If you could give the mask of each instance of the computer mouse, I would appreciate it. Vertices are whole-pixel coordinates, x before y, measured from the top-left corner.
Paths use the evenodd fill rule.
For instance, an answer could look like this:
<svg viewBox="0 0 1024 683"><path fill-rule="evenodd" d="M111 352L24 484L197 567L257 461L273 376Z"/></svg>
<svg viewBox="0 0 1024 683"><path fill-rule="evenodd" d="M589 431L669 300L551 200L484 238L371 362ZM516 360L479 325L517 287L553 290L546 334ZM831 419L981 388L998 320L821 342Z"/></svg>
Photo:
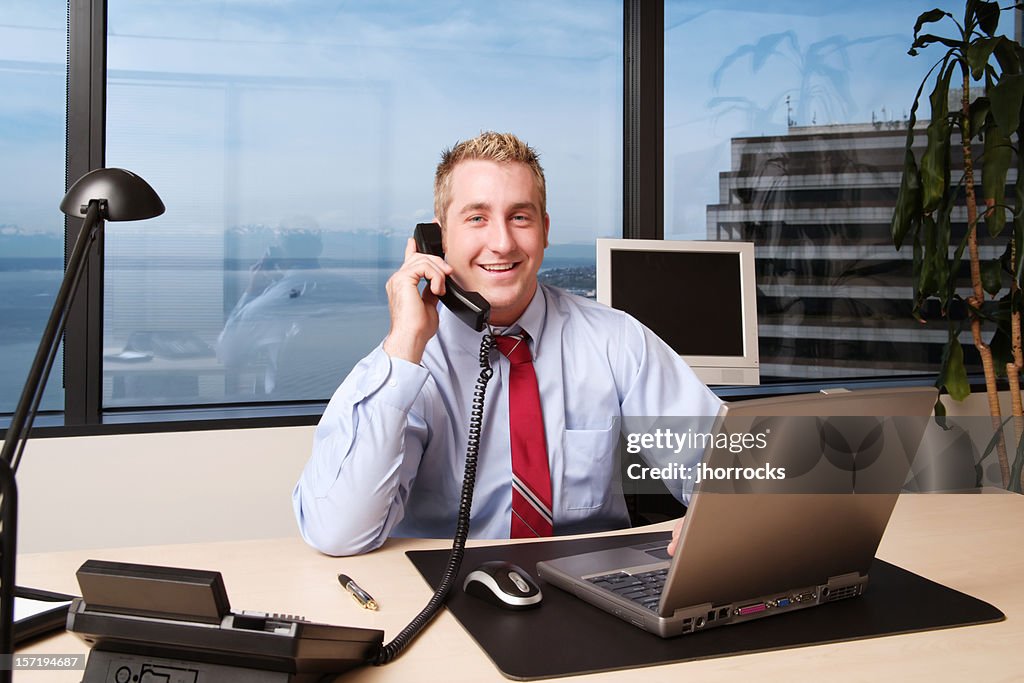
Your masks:
<svg viewBox="0 0 1024 683"><path fill-rule="evenodd" d="M504 561L490 561L482 564L467 575L463 585L464 591L489 603L506 609L517 610L531 608L540 604L543 596L539 587L527 572L515 564Z"/></svg>

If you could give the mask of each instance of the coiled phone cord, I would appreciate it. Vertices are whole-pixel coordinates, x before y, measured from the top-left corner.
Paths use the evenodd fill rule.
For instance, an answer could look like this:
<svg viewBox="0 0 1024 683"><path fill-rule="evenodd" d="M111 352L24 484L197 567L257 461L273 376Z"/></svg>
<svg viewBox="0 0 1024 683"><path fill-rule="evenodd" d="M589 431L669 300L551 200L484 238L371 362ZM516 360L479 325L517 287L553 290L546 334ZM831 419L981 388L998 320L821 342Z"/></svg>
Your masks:
<svg viewBox="0 0 1024 683"><path fill-rule="evenodd" d="M393 661L434 617L443 605L459 572L463 558L470 525L470 519L481 433L486 388L493 374L489 359L490 353L495 345L495 337L489 332L483 336L479 353L481 371L474 389L464 469L464 475L459 505L456 529L449 561L438 587L425 607L392 641L382 647L370 663L379 666Z"/></svg>

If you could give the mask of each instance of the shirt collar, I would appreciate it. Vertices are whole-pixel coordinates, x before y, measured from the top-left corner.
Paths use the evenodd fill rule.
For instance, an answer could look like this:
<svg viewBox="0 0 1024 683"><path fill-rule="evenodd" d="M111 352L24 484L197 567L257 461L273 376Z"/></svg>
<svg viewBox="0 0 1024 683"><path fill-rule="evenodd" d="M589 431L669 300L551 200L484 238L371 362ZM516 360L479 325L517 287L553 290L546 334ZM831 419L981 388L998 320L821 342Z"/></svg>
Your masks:
<svg viewBox="0 0 1024 683"><path fill-rule="evenodd" d="M536 361L540 339L544 331L546 316L547 302L543 287L539 284L527 308L518 320L510 326L503 328L495 328L495 332L514 334L522 331L529 335L531 354ZM439 304L439 313L441 325L447 336L465 351L474 354L478 351L483 333L476 332L459 320L443 304Z"/></svg>
<svg viewBox="0 0 1024 683"><path fill-rule="evenodd" d="M531 354L534 360L536 360L541 337L545 326L547 302L543 287L538 283L534 296L521 316L514 324L499 331L509 334L526 333L529 338Z"/></svg>

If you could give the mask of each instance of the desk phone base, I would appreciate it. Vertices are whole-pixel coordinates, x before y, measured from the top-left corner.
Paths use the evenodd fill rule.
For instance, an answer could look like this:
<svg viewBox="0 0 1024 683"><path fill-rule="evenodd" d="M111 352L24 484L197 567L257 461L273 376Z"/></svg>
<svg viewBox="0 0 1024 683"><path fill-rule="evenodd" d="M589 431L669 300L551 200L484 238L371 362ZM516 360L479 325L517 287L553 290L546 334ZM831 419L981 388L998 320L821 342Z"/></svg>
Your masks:
<svg viewBox="0 0 1024 683"><path fill-rule="evenodd" d="M83 683L231 683L249 681L256 683L307 683L366 664L380 651L384 631L316 623L295 616L231 610L221 575L217 572L89 560L77 572L83 598L75 598L68 612L67 629L92 647Z"/></svg>
<svg viewBox="0 0 1024 683"><path fill-rule="evenodd" d="M322 674L300 676L295 674L205 663L93 650L90 654L88 663L82 683L208 683L212 682L225 683L298 683L305 680L311 681L319 680Z"/></svg>

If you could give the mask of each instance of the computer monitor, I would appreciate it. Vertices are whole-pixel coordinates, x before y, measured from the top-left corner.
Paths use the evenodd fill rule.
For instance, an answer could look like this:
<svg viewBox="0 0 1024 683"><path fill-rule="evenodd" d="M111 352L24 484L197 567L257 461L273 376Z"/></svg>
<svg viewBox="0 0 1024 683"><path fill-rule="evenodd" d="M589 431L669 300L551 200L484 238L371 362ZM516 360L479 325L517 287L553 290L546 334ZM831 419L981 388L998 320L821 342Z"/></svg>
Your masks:
<svg viewBox="0 0 1024 683"><path fill-rule="evenodd" d="M754 251L753 243L728 241L682 241L615 239L597 239L597 301L633 315L679 353L705 384L759 385L759 372Z"/></svg>

